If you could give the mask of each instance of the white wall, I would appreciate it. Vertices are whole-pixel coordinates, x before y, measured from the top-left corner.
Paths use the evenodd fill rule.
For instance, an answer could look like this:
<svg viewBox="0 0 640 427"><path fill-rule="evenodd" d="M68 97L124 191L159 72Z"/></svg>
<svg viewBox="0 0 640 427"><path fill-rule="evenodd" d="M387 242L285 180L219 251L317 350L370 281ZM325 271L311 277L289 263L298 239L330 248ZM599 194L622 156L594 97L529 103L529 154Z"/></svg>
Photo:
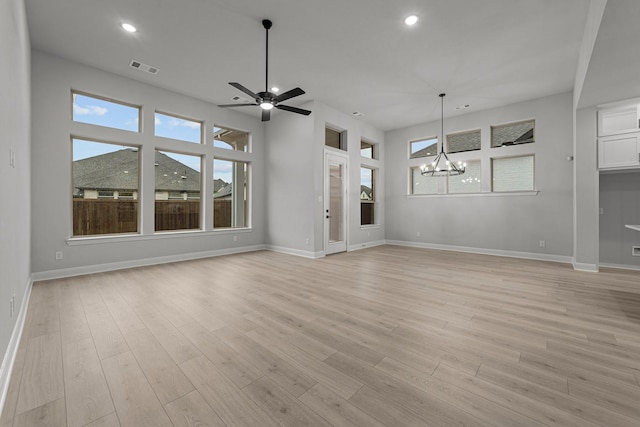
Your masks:
<svg viewBox="0 0 640 427"><path fill-rule="evenodd" d="M312 102L302 106L313 111L308 117L299 115L277 112L267 125L266 135L267 145L266 163L267 173L267 243L270 247L310 257L322 256L324 252L324 231L325 219L323 215L325 128L329 126L347 132L349 186L347 243L351 250L384 241L384 169L381 161L369 161L370 166L379 167L379 185L377 189L380 201L377 213L380 219L376 227L360 228L360 164L364 161L360 156L360 143L362 139L379 145L380 159L384 158L384 137L383 133L359 119L339 112L319 102Z"/></svg>
<svg viewBox="0 0 640 427"><path fill-rule="evenodd" d="M466 248L472 250L528 256L544 259L569 260L573 253L573 163L566 159L573 154L573 124L572 93L566 93L480 112L445 118L445 133L476 129L481 129L483 151L453 154L452 160L481 159L483 191L490 191L490 158L531 153L535 154L535 187L540 192L536 195L502 195L488 194L470 195L409 196L409 166L421 162L408 160L408 141L440 134L440 120L386 133L386 237L388 241L396 241L419 246L443 246ZM490 126L534 118L536 143L490 149ZM546 247L540 247L540 240L545 240Z"/></svg>
<svg viewBox="0 0 640 427"><path fill-rule="evenodd" d="M600 264L633 268L640 268L640 257L631 256L633 246L640 246L640 232L625 227L626 224L640 225L640 170L630 172L600 173L600 187L599 198L601 211L599 225L599 260Z"/></svg>
<svg viewBox="0 0 640 427"><path fill-rule="evenodd" d="M217 107L208 103L39 52L34 51L32 57L33 123L32 177L33 185L31 204L33 212L32 225L32 267L35 278L53 277L174 259L183 259L215 253L221 253L264 245L264 127L258 118ZM143 206L153 206L153 192L144 190L153 186L153 153L156 147L168 150L177 150L189 143L155 138L153 134L153 114L156 109L203 120L209 135L214 124L251 132L252 139L251 169L252 189L252 229L245 232L238 231L190 232L153 236L153 209L143 210L142 228L148 236L95 240L89 244L77 245L68 243L71 232L71 149L70 136L91 137L98 135L108 141L133 143L142 146L142 166ZM72 89L79 90L143 106L143 132L139 134L78 123L70 121ZM232 160L241 159L243 154L221 149L221 153ZM199 146L207 161L212 161L212 149ZM55 251L63 251L63 260L55 260Z"/></svg>
<svg viewBox="0 0 640 427"><path fill-rule="evenodd" d="M2 399L4 388L7 384L11 359L17 345L17 334L12 338L20 309L23 305L25 295L30 283L30 160L30 45L23 0L5 0L0 3L0 85L0 127L2 134L0 138L0 191L1 206L0 211L0 320L0 356L2 363L0 370L0 410L2 406ZM10 309L10 299L15 295L15 312L11 316ZM10 165L11 151L15 153L15 168Z"/></svg>

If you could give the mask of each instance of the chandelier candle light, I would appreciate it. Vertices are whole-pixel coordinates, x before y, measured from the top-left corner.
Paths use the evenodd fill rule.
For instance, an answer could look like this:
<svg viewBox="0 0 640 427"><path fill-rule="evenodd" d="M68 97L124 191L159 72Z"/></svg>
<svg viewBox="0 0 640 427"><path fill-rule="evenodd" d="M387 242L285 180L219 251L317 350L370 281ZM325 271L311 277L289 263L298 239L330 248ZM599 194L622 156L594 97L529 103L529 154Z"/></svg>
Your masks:
<svg viewBox="0 0 640 427"><path fill-rule="evenodd" d="M465 173L466 163L459 162L456 164L450 161L444 151L444 98L446 94L443 93L438 96L441 98L441 138L440 151L430 165L421 165L421 174L425 176L448 176L461 175Z"/></svg>

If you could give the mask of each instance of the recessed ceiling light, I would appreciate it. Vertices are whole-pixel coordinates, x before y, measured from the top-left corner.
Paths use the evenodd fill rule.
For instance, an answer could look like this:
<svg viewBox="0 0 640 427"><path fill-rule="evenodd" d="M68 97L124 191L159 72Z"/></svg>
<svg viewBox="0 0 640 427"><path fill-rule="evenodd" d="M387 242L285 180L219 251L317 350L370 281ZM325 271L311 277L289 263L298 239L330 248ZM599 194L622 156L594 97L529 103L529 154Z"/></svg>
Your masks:
<svg viewBox="0 0 640 427"><path fill-rule="evenodd" d="M408 16L405 20L405 24L409 26L411 26L415 25L418 21L418 17L415 15L410 15L412 16Z"/></svg>
<svg viewBox="0 0 640 427"><path fill-rule="evenodd" d="M131 24L127 23L122 23L121 26L124 30L128 32L133 33L137 31L136 27Z"/></svg>
<svg viewBox="0 0 640 427"><path fill-rule="evenodd" d="M274 86L274 87L271 88L271 91L275 93L279 92L280 89L279 88Z"/></svg>

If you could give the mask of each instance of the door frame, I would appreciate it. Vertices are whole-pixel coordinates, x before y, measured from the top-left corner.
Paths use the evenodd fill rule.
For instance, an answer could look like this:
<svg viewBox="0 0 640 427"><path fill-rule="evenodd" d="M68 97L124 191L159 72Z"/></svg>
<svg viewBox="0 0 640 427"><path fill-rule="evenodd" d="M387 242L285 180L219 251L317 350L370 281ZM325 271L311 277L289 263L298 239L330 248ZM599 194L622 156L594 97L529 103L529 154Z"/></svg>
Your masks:
<svg viewBox="0 0 640 427"><path fill-rule="evenodd" d="M324 150L324 199L322 215L323 221L323 227L324 233L323 238L324 254L328 255L341 252L346 252L348 249L348 234L349 202L348 198L349 192L349 157L347 153L341 150L326 148ZM327 218L327 213L330 203L330 188L329 165L330 159L339 162L344 166L343 193L343 242L336 244L329 243L329 218Z"/></svg>

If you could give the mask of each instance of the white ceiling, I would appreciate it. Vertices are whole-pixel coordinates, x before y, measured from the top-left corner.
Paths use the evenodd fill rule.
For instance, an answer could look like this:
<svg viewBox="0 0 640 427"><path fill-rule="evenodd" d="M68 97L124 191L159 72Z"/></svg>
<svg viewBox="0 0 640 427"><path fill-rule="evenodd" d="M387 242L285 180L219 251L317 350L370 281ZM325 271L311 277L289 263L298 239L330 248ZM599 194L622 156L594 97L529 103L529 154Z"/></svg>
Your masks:
<svg viewBox="0 0 640 427"><path fill-rule="evenodd" d="M234 80L255 91L264 90L264 30L260 22L265 17L275 22L270 34L270 84L286 90L299 86L308 93L285 103L296 106L305 101L316 100L349 114L355 111L365 113L362 119L385 131L436 119L440 116L438 93L446 92L446 115L461 114L453 107L465 104L472 105L466 112L476 111L572 90L590 0L179 0L26 0L27 14L33 48L218 104L232 103L231 97L243 94L227 84ZM151 75L128 67L132 59L160 68L158 75ZM415 27L406 27L402 21L408 14L417 14L421 19ZM125 33L118 25L124 21L133 23L139 30L136 34ZM243 107L236 110L258 116L259 108Z"/></svg>

